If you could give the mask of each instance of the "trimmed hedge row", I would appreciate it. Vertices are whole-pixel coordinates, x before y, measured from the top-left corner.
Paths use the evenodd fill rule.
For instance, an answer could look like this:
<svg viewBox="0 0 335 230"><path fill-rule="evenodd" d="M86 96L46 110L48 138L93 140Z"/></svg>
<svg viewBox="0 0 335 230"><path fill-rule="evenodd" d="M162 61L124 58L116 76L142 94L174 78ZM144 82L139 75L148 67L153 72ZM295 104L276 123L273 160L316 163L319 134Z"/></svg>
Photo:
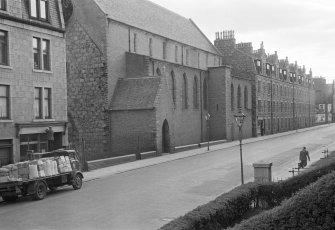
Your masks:
<svg viewBox="0 0 335 230"><path fill-rule="evenodd" d="M206 230L223 229L232 226L240 221L244 215L255 207L273 207L279 205L285 199L292 196L297 191L318 180L320 177L329 173L335 169L335 159L329 157L327 161L320 161L312 168L306 170L305 172L281 182L257 183L250 183L237 187L229 192L218 197L214 200L204 205L200 206L181 217L177 218L160 228L160 230Z"/></svg>
<svg viewBox="0 0 335 230"><path fill-rule="evenodd" d="M262 213L249 219L244 221L230 229L240 230L265 229L263 230L273 229L335 229L335 172L332 173L324 176L316 182L312 184L300 191L293 197L287 200L280 206L276 207L271 210Z"/></svg>

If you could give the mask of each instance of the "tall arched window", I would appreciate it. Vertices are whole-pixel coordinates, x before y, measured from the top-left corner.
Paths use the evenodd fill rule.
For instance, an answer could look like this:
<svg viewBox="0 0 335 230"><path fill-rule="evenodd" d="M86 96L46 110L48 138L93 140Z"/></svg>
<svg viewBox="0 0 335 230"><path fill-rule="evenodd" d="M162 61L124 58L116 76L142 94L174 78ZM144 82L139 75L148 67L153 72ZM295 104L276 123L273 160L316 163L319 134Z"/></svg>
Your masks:
<svg viewBox="0 0 335 230"><path fill-rule="evenodd" d="M161 76L161 72L159 68L156 69L157 76Z"/></svg>
<svg viewBox="0 0 335 230"><path fill-rule="evenodd" d="M188 97L187 87L188 89L187 82L187 77L185 73L183 75L183 89L182 94L183 102L183 106L186 110L188 107L188 100L187 95Z"/></svg>
<svg viewBox="0 0 335 230"><path fill-rule="evenodd" d="M199 108L198 97L198 81L197 76L194 77L193 86L193 106L196 110L197 109Z"/></svg>
<svg viewBox="0 0 335 230"><path fill-rule="evenodd" d="M175 106L176 102L176 87L175 76L174 71L171 71L171 85L172 97L173 103Z"/></svg>
<svg viewBox="0 0 335 230"><path fill-rule="evenodd" d="M248 107L248 91L247 86L245 86L244 91L244 108L247 109Z"/></svg>
<svg viewBox="0 0 335 230"><path fill-rule="evenodd" d="M237 107L238 109L241 108L241 89L240 85L238 85L237 96Z"/></svg>
<svg viewBox="0 0 335 230"><path fill-rule="evenodd" d="M231 84L231 110L234 110L234 100L235 102L234 97L234 86L235 85Z"/></svg>
<svg viewBox="0 0 335 230"><path fill-rule="evenodd" d="M203 85L203 108L204 110L208 110L208 89L207 78L204 78Z"/></svg>

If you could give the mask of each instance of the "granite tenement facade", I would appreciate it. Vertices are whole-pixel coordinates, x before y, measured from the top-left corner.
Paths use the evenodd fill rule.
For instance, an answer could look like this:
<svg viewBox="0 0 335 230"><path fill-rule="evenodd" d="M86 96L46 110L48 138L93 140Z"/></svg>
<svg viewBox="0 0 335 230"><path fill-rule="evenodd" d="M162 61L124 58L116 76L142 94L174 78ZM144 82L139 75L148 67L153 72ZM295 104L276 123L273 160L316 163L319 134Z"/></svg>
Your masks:
<svg viewBox="0 0 335 230"><path fill-rule="evenodd" d="M49 0L47 6L39 5L39 1L19 0L5 0L0 11L0 166L27 159L27 151L41 152L56 148L60 148L67 145L67 91L65 53L65 27L60 0ZM53 128L55 140L52 147L48 145L46 130L51 126Z"/></svg>
<svg viewBox="0 0 335 230"><path fill-rule="evenodd" d="M253 136L270 134L307 127L315 125L315 90L312 77L312 71L307 73L305 67L298 66L297 62L293 63L289 63L288 58L279 61L277 53L270 55L266 54L263 43L258 50L254 50L251 43L236 43L234 31L224 31L216 34L215 46L222 51L223 57L223 62L233 66L232 76L240 76L251 81L252 86L251 101L252 126ZM237 95L233 93L233 86L232 88L232 96L236 97Z"/></svg>

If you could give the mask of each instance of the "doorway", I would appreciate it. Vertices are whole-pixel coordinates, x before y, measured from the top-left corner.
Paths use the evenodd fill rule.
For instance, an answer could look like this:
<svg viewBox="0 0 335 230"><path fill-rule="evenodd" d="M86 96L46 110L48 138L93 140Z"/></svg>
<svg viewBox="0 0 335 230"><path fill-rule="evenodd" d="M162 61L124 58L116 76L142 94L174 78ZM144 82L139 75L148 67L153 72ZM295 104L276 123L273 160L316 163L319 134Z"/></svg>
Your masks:
<svg viewBox="0 0 335 230"><path fill-rule="evenodd" d="M170 139L169 126L167 120L165 120L163 124L162 131L162 152L165 153L170 153Z"/></svg>

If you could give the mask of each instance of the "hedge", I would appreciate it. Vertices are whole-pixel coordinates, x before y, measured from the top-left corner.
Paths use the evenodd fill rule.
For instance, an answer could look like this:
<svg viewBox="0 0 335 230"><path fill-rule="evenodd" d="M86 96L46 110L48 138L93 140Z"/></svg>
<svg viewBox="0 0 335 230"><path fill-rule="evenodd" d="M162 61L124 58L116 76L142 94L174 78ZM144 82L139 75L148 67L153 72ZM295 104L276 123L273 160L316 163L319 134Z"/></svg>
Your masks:
<svg viewBox="0 0 335 230"><path fill-rule="evenodd" d="M262 229L266 230L271 229L335 229L335 172L332 173L324 176L319 180L300 191L294 196L288 200L284 201L282 205L274 208L272 210L266 211L245 221L231 229L238 230L243 230Z"/></svg>
<svg viewBox="0 0 335 230"><path fill-rule="evenodd" d="M249 183L235 188L229 192L218 197L214 200L204 205L200 206L184 215L168 223L159 229L163 230L206 230L223 229L234 225L240 221L243 217L255 207L270 208L279 205L282 201L306 186L318 180L320 177L329 173L335 169L335 159L329 157L328 160L318 162L315 166L296 176L280 182L258 183Z"/></svg>

